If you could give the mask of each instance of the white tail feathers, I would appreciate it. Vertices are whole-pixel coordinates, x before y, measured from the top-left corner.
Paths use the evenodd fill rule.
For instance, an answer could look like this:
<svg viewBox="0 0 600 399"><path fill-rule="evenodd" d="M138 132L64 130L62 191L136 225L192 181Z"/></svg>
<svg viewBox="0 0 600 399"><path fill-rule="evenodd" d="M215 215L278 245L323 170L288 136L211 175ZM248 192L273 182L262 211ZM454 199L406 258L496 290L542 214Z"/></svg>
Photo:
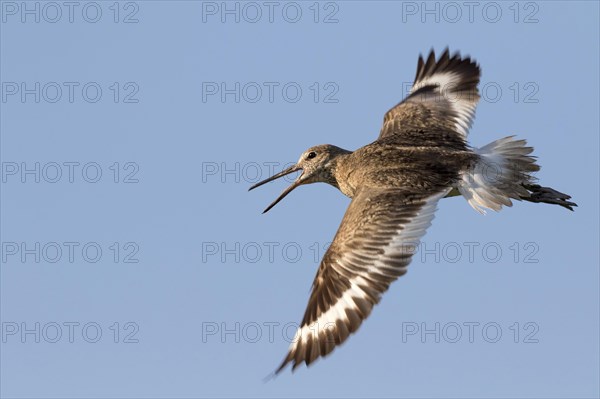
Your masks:
<svg viewBox="0 0 600 399"><path fill-rule="evenodd" d="M480 213L485 214L485 208L499 211L503 205L512 206L511 199L519 200L523 197L529 197L530 193L523 185L532 184L535 180L531 173L540 170L539 166L535 162L535 157L528 155L533 151L533 147L526 147L526 140L513 140L514 136L510 136L491 143L475 151L479 159L470 170L463 172L462 179L459 183L458 190L467 200L472 207Z"/></svg>

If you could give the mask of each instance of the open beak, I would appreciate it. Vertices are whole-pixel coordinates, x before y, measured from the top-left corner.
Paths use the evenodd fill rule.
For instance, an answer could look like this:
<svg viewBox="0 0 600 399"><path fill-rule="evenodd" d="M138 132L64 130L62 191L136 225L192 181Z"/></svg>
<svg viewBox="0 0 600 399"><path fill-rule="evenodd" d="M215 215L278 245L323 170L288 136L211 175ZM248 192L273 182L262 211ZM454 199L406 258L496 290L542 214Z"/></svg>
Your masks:
<svg viewBox="0 0 600 399"><path fill-rule="evenodd" d="M287 168L281 172L274 175L256 184L249 188L249 191L254 189L264 184L297 171L303 169L296 165L294 165L288 168ZM264 210L263 213L267 212L285 197L293 190L301 184L302 178L301 174L292 184L281 193L279 197Z"/></svg>

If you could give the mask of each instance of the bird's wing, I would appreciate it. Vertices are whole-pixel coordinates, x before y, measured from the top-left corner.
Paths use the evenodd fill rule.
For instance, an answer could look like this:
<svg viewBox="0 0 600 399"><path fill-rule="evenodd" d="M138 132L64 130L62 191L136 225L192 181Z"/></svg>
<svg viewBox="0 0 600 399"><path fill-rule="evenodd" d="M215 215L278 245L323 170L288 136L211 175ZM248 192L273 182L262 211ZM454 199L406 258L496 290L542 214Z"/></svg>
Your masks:
<svg viewBox="0 0 600 399"><path fill-rule="evenodd" d="M472 61L469 57L463 58L457 53L451 56L447 48L437 61L433 49L425 62L419 55L417 71L413 85L407 97L385 114L383 124L379 138L395 136L400 140L410 141L412 137L420 146L428 133L438 134L442 132L450 139L465 141L470 127L474 118L475 109L480 97L477 87L480 79L480 69L476 62ZM434 137L433 142L441 138Z"/></svg>
<svg viewBox="0 0 600 399"><path fill-rule="evenodd" d="M375 190L363 189L354 198L349 206L333 241L323 257L312 287L312 291L304 317L286 357L275 373L279 373L291 361L294 369L304 361L307 366L321 356L325 356L346 340L350 334L356 331L391 283L404 273L419 242L432 221L438 200L446 195L451 189L443 189L424 195L408 195L398 190L380 189Z"/></svg>

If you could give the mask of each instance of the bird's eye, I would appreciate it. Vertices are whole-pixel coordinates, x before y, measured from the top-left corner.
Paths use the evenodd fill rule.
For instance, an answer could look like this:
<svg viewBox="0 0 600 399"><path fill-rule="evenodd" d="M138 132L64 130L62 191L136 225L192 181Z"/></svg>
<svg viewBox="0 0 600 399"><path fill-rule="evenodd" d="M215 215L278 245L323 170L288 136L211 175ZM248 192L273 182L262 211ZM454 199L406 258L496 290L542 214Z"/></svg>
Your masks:
<svg viewBox="0 0 600 399"><path fill-rule="evenodd" d="M311 159L316 157L317 153L316 155L316 152L313 151L311 152L307 155L307 159Z"/></svg>

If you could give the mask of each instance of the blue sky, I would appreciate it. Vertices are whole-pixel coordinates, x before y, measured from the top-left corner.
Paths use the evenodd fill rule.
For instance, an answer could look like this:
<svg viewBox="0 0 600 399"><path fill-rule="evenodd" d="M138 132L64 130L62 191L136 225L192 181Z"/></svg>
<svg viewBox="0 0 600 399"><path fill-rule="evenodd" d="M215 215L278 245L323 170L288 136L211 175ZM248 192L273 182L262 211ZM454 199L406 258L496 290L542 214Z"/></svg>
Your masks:
<svg viewBox="0 0 600 399"><path fill-rule="evenodd" d="M1 228L1 318L0 393L2 397L481 397L597 397L599 393L599 164L599 10L597 2L557 1L476 3L398 2L233 2L167 1L47 3L2 1L0 30ZM511 134L527 139L539 158L541 183L571 194L580 207L573 213L558 207L525 203L481 217L462 198L444 199L408 274L395 282L358 333L326 359L263 384L262 379L280 363L305 309L311 283L325 246L332 239L350 199L325 184L299 188L265 216L260 213L290 181L278 181L248 194L247 187L294 161L308 146L329 143L353 150L376 139L384 113L406 94L415 72L418 54L447 47L475 57L482 67L482 98L469 140L476 147Z"/></svg>

